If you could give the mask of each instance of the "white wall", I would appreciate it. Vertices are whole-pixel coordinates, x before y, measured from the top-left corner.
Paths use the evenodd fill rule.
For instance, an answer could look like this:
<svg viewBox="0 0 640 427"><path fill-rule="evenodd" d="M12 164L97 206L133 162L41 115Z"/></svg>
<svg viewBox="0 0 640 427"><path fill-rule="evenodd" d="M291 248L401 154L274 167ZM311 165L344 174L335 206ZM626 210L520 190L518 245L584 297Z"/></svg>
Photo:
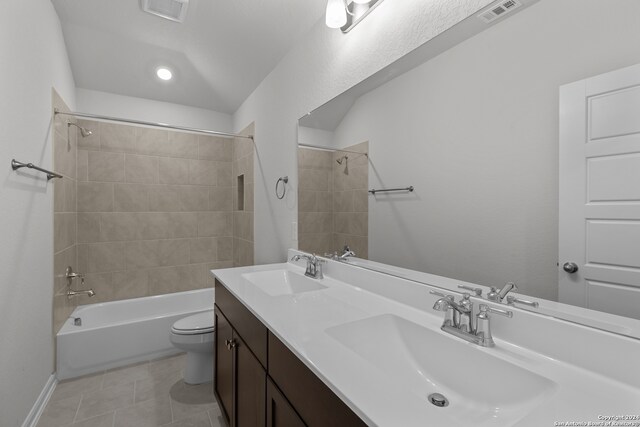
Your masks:
<svg viewBox="0 0 640 427"><path fill-rule="evenodd" d="M165 102L121 95L98 91L79 88L76 91L76 98L77 110L81 112L138 120L163 123L180 126L227 132L232 132L232 120L231 115L210 110Z"/></svg>
<svg viewBox="0 0 640 427"><path fill-rule="evenodd" d="M328 131L320 129L310 128L311 127L298 126L298 143L330 148L333 147L334 140L332 131Z"/></svg>
<svg viewBox="0 0 640 427"><path fill-rule="evenodd" d="M276 200L273 188L279 176L288 175L292 177L290 194L294 196L297 183L296 146L296 131L298 118L329 100L402 56L488 4L489 0L405 0L384 2L348 34L326 28L323 19L293 48L247 99L234 115L234 129L238 130L255 121L256 148L255 229L255 263L279 262L285 260L287 247L295 247L296 242L292 240L292 223L297 219L297 204L290 200Z"/></svg>
<svg viewBox="0 0 640 427"><path fill-rule="evenodd" d="M557 299L558 223L558 97L560 85L640 62L640 1L618 0L614 9L603 9L601 0L543 0L538 3L360 98L335 131L335 145L344 146L363 140L370 140L370 186L375 187L416 186L415 193L402 196L370 198L369 211L370 259L490 286L500 286L508 281L515 281L523 293L553 300Z"/></svg>
<svg viewBox="0 0 640 427"><path fill-rule="evenodd" d="M74 84L58 19L51 2L41 0L4 0L0 17L0 91L0 158L3 165L4 177L0 186L0 234L2 241L0 248L0 325L0 400L0 426L12 427L21 425L53 370L52 311L53 269L53 243L52 184L47 184L43 174L26 172L22 175L12 171L8 164L12 158L25 162L31 162L50 168L52 164L52 142L50 125L52 117L51 91L53 85L70 106L74 105Z"/></svg>

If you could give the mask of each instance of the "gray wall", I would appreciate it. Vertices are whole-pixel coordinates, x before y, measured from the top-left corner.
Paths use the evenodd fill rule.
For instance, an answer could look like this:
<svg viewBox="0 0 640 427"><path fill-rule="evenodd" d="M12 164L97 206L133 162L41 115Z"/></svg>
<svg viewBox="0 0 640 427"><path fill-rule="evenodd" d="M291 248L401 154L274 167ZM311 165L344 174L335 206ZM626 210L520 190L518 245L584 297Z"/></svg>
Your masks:
<svg viewBox="0 0 640 427"><path fill-rule="evenodd" d="M3 11L0 15L0 58L2 65L0 116L0 158L3 164L3 177L0 186L0 233L2 240L0 247L0 322L3 326L0 334L0 425L10 427L21 425L53 370L52 310L53 280L53 185L40 173L11 171L8 164L12 158L25 162L32 162L48 168L52 167L52 86L57 90L70 107L74 107L74 84L57 16L50 1L32 0L8 0L2 2Z"/></svg>

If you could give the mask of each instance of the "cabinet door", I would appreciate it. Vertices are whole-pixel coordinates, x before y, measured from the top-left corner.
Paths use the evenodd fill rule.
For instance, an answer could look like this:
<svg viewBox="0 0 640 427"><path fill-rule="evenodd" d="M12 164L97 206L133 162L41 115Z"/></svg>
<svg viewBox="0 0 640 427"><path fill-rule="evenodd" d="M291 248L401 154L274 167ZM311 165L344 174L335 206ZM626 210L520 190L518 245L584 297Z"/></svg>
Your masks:
<svg viewBox="0 0 640 427"><path fill-rule="evenodd" d="M266 373L262 365L250 350L250 349L234 330L234 349L236 353L236 415L234 427L264 427L265 423L265 403Z"/></svg>
<svg viewBox="0 0 640 427"><path fill-rule="evenodd" d="M234 389L233 385L234 369L234 350L227 345L233 338L233 331L231 325L222 314L217 306L215 308L215 345L216 351L215 355L214 378L214 388L224 416L230 424L233 417L233 395Z"/></svg>
<svg viewBox="0 0 640 427"><path fill-rule="evenodd" d="M267 400L266 417L267 415L266 427L306 427L305 423L301 419L290 404L270 379L268 377L267 382L266 398Z"/></svg>

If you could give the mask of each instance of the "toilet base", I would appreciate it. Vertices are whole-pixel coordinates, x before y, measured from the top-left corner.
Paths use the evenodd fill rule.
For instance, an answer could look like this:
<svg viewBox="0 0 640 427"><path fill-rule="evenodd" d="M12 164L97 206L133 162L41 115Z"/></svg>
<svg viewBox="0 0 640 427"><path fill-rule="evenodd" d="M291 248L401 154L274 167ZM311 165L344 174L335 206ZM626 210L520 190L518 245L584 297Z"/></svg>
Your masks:
<svg viewBox="0 0 640 427"><path fill-rule="evenodd" d="M195 385L213 381L213 362L214 364L213 352L206 353L194 352L187 352L186 366L184 372L184 381L186 384Z"/></svg>

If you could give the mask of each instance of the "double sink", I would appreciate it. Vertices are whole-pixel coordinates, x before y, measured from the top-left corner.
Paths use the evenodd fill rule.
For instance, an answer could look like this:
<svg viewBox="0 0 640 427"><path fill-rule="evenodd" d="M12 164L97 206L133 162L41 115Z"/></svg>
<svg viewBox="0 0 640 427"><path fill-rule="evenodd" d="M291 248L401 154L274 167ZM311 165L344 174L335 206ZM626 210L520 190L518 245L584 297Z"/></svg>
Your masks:
<svg viewBox="0 0 640 427"><path fill-rule="evenodd" d="M511 425L541 405L553 395L559 386L555 382L537 373L495 355L495 349L482 348L442 332L437 328L419 324L394 314L380 314L323 329L324 333L358 357L371 368L391 377L397 386L423 400L426 406L432 404L435 411L445 412L447 418L463 425L473 419L474 425L492 426ZM289 269L274 270L243 273L242 277L270 297L289 297L317 291L323 292L330 288L324 280L312 279Z"/></svg>

